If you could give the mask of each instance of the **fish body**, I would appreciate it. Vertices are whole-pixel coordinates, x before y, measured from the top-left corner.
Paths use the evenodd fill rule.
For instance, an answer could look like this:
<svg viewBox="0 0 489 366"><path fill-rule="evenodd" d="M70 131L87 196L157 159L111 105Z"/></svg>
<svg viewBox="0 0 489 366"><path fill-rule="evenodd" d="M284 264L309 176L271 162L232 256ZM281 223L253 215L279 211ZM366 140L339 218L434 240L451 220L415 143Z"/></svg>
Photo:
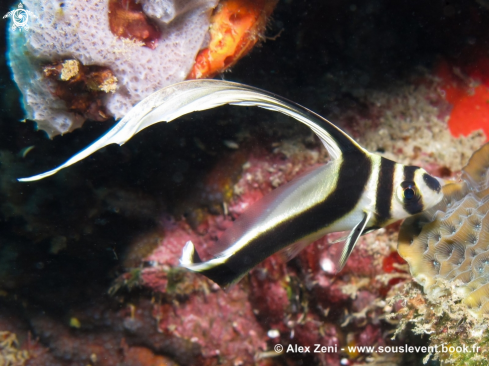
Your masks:
<svg viewBox="0 0 489 366"><path fill-rule="evenodd" d="M387 225L421 211L426 207L430 207L439 201L439 183L421 168L402 165L374 154L360 151L346 154L278 188L250 207L218 241L214 249L215 257L203 263L191 242L187 243L183 251L181 262L184 267L204 275L224 287L236 282L251 269L269 256L280 251L286 259L290 259L307 245L329 233L346 231L350 234L343 240L338 256L331 258L337 273L344 266L359 237L363 234ZM407 200L402 196L405 190L402 186L404 182L410 182L407 189L415 190L413 198ZM424 203L419 191L428 192Z"/></svg>
<svg viewBox="0 0 489 366"><path fill-rule="evenodd" d="M211 252L214 257L203 262L191 242L186 242L180 262L182 266L205 275L222 287L235 283L257 264L269 256L280 251L287 258L291 258L310 243L328 233L342 231L348 232L341 244L338 256L332 259L337 271L341 270L359 238L363 234L427 209L438 203L443 197L439 181L419 167L402 165L365 150L343 131L327 120L308 109L274 94L241 84L215 80L192 80L166 87L140 102L116 125L101 138L57 168L34 177L19 179L23 181L31 181L49 176L89 155L110 143L123 143L139 131L155 123L163 121L169 122L185 114L226 104L245 106L256 106L276 111L292 117L305 124L318 136L328 151L332 161L278 188L250 207L219 240Z"/></svg>

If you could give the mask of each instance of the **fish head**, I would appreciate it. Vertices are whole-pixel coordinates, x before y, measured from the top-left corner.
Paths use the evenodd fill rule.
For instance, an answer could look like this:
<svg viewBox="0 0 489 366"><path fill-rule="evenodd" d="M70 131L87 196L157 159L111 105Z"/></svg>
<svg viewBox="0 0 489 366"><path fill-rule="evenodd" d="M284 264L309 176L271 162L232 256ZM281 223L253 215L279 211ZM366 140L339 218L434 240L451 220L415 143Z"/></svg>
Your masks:
<svg viewBox="0 0 489 366"><path fill-rule="evenodd" d="M429 174L422 168L414 166L405 166L398 164L399 168L395 170L399 171L394 180L393 215L396 219L405 218L431 208L442 200L443 196L439 180Z"/></svg>

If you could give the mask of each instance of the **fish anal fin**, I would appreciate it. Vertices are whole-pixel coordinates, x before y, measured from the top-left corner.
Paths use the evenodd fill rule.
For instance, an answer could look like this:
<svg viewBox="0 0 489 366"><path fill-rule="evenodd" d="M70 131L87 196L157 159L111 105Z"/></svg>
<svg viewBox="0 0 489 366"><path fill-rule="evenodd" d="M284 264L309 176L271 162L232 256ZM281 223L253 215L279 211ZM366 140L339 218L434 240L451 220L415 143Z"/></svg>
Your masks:
<svg viewBox="0 0 489 366"><path fill-rule="evenodd" d="M350 233L350 231L345 231L343 232L338 232L333 234L340 234L339 238L333 239L332 242L328 236L328 242L330 245L340 243L345 243Z"/></svg>

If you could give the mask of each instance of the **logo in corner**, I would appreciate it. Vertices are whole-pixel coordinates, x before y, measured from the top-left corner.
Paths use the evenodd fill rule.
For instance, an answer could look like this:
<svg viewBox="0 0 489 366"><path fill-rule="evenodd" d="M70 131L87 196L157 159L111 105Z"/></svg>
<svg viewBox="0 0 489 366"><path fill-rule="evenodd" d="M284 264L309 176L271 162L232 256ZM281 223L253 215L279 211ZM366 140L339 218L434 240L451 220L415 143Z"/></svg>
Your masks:
<svg viewBox="0 0 489 366"><path fill-rule="evenodd" d="M29 29L28 23L29 19L29 16L36 18L36 17L31 11L24 9L24 5L21 3L19 3L18 8L14 10L10 11L10 12L3 16L4 19L8 17L12 17L12 30L20 29L20 31Z"/></svg>

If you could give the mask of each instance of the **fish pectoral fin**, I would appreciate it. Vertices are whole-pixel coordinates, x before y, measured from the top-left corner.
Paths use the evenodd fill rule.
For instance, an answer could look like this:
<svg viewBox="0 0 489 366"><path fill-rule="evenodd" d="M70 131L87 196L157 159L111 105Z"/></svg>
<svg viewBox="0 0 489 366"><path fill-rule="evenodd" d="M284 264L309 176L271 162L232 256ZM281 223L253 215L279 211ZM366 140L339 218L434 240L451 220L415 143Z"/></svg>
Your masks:
<svg viewBox="0 0 489 366"><path fill-rule="evenodd" d="M340 243L339 242L341 239L334 241L338 244L338 249L331 259L334 264L335 272L337 273L342 270L355 246L359 238L363 233L367 224L373 214L369 212L364 212L362 219L350 232L344 241Z"/></svg>

